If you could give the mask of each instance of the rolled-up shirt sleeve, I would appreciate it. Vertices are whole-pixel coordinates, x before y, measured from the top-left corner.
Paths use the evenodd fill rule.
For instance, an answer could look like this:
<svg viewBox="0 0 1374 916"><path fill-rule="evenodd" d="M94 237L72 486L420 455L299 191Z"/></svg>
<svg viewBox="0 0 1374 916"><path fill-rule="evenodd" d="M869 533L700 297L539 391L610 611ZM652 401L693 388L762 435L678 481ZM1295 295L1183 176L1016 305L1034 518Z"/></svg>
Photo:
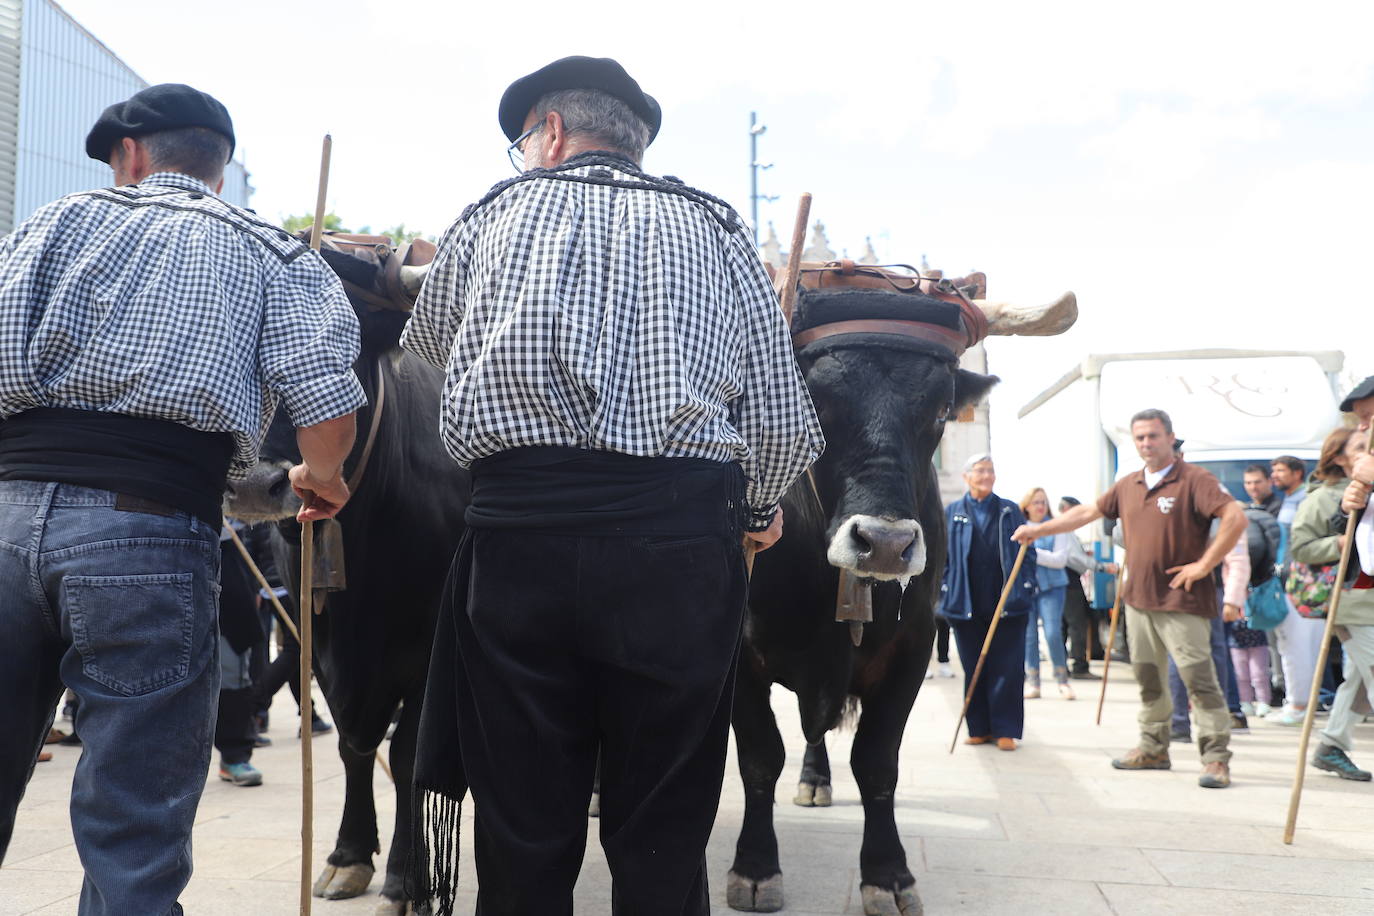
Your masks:
<svg viewBox="0 0 1374 916"><path fill-rule="evenodd" d="M352 367L361 347L358 319L337 277L313 250L295 259L267 283L259 356L260 375L267 390L282 402L295 427L309 426L354 412L368 401Z"/></svg>
<svg viewBox="0 0 1374 916"><path fill-rule="evenodd" d="M748 482L747 499L750 508L749 531L767 529L787 488L823 453L825 440L809 394L794 355L789 328L785 325L775 293L760 260L739 234L732 237L729 257L745 330L741 375L743 382L741 395L730 404L733 425L750 450L742 465Z"/></svg>
<svg viewBox="0 0 1374 916"><path fill-rule="evenodd" d="M466 219L459 219L443 236L400 341L401 346L437 368L446 369L451 355L452 348L464 315L462 295L474 232Z"/></svg>

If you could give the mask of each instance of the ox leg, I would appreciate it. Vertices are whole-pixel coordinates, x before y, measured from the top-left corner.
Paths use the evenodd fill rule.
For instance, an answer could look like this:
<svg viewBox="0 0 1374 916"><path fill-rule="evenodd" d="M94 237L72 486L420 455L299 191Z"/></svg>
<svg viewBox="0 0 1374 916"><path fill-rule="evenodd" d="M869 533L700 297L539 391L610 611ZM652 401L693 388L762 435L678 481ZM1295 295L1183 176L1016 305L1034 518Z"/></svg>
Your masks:
<svg viewBox="0 0 1374 916"><path fill-rule="evenodd" d="M865 916L919 916L923 911L895 824L894 797L898 775L898 758L902 734L921 683L928 651L919 660L921 665L906 664L890 670L888 678L870 695L863 698L862 712L851 753L851 767L861 794L865 817L861 857L861 892Z"/></svg>
<svg viewBox="0 0 1374 916"><path fill-rule="evenodd" d="M374 872L372 854L380 852L373 792L373 754L353 751L340 733L338 747L345 771L345 798L343 815L334 851L327 857L327 865L316 881L313 890L314 895L328 899L341 899L359 896L367 889Z"/></svg>
<svg viewBox="0 0 1374 916"><path fill-rule="evenodd" d="M395 783L396 808L393 834L387 859L385 879L381 891L384 899L378 909L378 916L403 915L408 899L404 889L404 872L412 846L413 830L412 785L423 688L405 701L390 744L389 761Z"/></svg>
<svg viewBox="0 0 1374 916"><path fill-rule="evenodd" d="M777 912L783 905L782 879L773 820L773 807L777 781L785 763L785 748L769 703L769 685L743 658L739 668L732 718L736 737L738 762L745 792L745 812L734 859L727 881L727 903L735 910L759 912Z"/></svg>
<svg viewBox="0 0 1374 916"><path fill-rule="evenodd" d="M829 807L832 802L831 777L830 763L824 739L813 745L809 743L806 748L797 793L793 800L796 805L804 807Z"/></svg>

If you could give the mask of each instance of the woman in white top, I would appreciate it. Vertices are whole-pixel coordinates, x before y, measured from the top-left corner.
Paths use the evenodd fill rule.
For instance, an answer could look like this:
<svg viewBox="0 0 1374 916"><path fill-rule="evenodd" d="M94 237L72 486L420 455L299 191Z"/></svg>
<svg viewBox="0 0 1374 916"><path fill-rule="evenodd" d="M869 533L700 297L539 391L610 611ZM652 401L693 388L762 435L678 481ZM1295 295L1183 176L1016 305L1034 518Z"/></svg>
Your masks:
<svg viewBox="0 0 1374 916"><path fill-rule="evenodd" d="M1063 612L1068 582L1066 567L1070 551L1070 533L1061 533L1040 538L1035 541L1037 582L1040 590L1029 616L1026 634L1025 681L1024 697L1040 698L1040 659L1037 620L1042 623L1059 695L1068 701L1076 698L1069 684L1066 649L1063 631ZM1030 522L1039 523L1051 517L1048 498L1044 488L1034 488L1023 497L1020 506Z"/></svg>

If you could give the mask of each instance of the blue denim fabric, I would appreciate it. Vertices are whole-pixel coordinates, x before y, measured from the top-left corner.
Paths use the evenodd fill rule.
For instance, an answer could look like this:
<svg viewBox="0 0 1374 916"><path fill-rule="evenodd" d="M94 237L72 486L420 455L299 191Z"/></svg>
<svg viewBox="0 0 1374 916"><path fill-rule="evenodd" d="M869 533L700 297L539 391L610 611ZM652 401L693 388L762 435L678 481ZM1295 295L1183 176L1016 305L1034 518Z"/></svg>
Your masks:
<svg viewBox="0 0 1374 916"><path fill-rule="evenodd" d="M1028 618L1025 643L1025 667L1027 671L1038 671L1040 663L1039 654L1037 620L1042 624L1053 667L1067 670L1067 654L1063 636L1063 613L1067 589L1065 585L1038 592Z"/></svg>
<svg viewBox="0 0 1374 916"><path fill-rule="evenodd" d="M17 809L64 683L80 697L77 727L84 744L73 782L70 807L74 840L85 871L79 911L83 916L182 913L177 899L192 874L191 829L208 770L219 682L217 611L219 552L217 531L185 514L163 516L115 509L115 493L52 483L0 481L0 674L0 860L12 834Z"/></svg>

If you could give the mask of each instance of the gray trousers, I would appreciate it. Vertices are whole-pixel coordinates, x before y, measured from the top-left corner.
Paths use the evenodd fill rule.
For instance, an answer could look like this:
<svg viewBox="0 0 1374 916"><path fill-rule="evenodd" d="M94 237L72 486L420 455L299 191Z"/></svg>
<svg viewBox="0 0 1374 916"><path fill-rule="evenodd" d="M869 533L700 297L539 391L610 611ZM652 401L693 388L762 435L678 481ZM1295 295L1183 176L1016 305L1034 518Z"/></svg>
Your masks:
<svg viewBox="0 0 1374 916"><path fill-rule="evenodd" d="M1344 679L1336 693L1326 727L1319 732L1323 743L1337 747L1349 754L1352 750L1352 729L1370 709L1370 700L1374 695L1374 625L1338 625L1334 628L1344 651Z"/></svg>
<svg viewBox="0 0 1374 916"><path fill-rule="evenodd" d="M1140 689L1142 706L1138 718L1141 732L1140 747L1147 755L1167 752L1170 741L1170 723L1173 707L1168 688L1168 660L1174 659L1193 707L1197 723L1197 740L1203 763L1229 762L1230 716L1211 655L1211 620L1186 613L1143 610L1126 605L1131 663Z"/></svg>

